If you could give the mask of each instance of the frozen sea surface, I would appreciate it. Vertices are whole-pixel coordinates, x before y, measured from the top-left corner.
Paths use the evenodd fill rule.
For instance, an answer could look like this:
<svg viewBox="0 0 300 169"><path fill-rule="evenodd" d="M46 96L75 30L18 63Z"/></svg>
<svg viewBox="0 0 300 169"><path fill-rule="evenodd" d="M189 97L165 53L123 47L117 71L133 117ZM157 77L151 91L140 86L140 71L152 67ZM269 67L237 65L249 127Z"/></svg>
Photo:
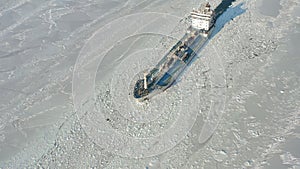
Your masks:
<svg viewBox="0 0 300 169"><path fill-rule="evenodd" d="M238 0L220 18L220 23L225 23L203 49L196 60L189 66L174 86L148 102L141 104L134 101L130 95L132 84L144 71L154 66L162 56L183 34L188 24L185 18L190 10L205 1L161 0L144 1L132 0L118 0L110 1L98 0L82 1L0 0L0 168L7 168L178 168L300 168L300 122L300 70L299 66L300 22L300 0L260 0L256 1ZM200 131L212 131L203 124L217 127L209 138L199 142ZM212 6L216 7L221 1L211 1ZM80 68L86 68L79 72Z"/></svg>

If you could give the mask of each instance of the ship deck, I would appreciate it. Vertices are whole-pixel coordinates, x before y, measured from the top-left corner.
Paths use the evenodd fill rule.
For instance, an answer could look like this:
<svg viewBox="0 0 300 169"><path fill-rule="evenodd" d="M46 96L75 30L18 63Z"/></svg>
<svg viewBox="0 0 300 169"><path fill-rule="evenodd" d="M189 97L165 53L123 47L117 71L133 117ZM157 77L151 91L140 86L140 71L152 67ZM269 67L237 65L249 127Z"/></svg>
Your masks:
<svg viewBox="0 0 300 169"><path fill-rule="evenodd" d="M197 53L204 45L208 38L204 36L201 31L193 29L192 27L189 27L187 32L185 34L164 56L154 68L150 70L146 76L147 82L147 89L144 88L144 79L138 80L134 88L134 98L144 100L149 98L148 95L156 90L165 90L172 85L178 76L182 73L185 68L191 61L195 57Z"/></svg>

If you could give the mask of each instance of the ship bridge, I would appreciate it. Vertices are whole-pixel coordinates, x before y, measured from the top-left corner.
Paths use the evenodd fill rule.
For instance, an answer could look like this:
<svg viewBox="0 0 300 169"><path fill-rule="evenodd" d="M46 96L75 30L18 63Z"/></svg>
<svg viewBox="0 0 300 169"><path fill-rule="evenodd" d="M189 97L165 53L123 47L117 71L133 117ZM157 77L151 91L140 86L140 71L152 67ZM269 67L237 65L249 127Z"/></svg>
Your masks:
<svg viewBox="0 0 300 169"><path fill-rule="evenodd" d="M190 13L190 15L192 22L192 26L194 29L208 31L214 24L215 17L215 13L213 9L212 11L210 4L208 2L207 4L201 5L200 8L196 9L192 9L194 10Z"/></svg>

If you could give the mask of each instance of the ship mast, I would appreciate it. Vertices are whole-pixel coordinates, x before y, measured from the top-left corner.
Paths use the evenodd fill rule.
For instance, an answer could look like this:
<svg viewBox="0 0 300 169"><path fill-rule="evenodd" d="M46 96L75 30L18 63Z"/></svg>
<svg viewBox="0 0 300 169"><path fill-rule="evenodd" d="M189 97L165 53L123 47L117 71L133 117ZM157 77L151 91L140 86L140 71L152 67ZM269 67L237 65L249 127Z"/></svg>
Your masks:
<svg viewBox="0 0 300 169"><path fill-rule="evenodd" d="M147 73L145 71L144 76L144 89L147 89L148 88L147 81Z"/></svg>

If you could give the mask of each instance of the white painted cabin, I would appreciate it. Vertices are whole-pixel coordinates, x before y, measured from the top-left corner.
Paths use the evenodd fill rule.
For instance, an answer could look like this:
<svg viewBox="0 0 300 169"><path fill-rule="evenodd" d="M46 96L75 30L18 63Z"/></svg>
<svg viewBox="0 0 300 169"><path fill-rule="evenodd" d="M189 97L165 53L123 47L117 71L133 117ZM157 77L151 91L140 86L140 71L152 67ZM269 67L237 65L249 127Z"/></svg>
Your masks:
<svg viewBox="0 0 300 169"><path fill-rule="evenodd" d="M202 4L199 9L193 9L193 10L190 14L192 22L192 27L196 29L201 30L207 31L214 25L215 13L210 7L211 7L209 3L205 3L207 4Z"/></svg>

